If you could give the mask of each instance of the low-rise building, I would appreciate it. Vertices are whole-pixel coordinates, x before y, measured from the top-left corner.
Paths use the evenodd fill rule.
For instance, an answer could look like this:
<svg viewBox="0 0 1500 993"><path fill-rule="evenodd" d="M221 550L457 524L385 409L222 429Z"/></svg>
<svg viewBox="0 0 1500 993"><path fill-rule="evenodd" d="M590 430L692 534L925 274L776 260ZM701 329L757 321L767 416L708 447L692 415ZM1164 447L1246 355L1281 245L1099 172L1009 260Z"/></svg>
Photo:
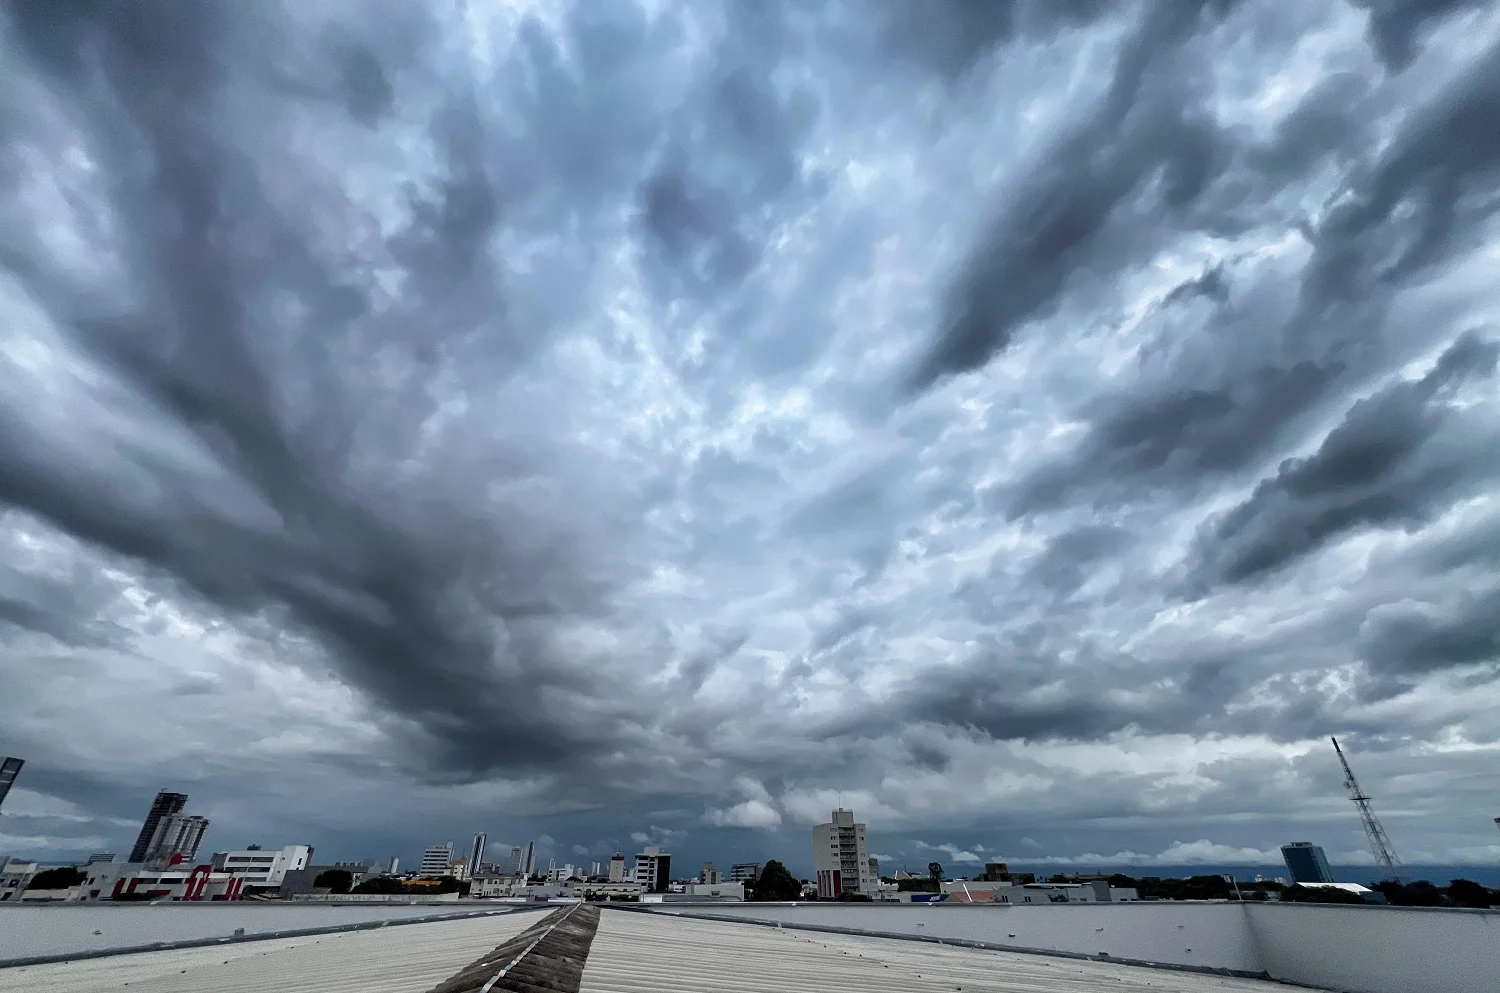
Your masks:
<svg viewBox="0 0 1500 993"><path fill-rule="evenodd" d="M155 869L141 863L101 863L88 868L88 874L73 899L82 902L113 900L223 901L240 899L245 883L244 878L227 872L216 872L211 865L202 865L189 869Z"/></svg>
<svg viewBox="0 0 1500 993"><path fill-rule="evenodd" d="M943 882L939 893L902 893L897 897L905 902L925 902L994 903L1014 905L1057 903L1119 903L1140 901L1136 889L1111 887L1106 880L1075 883L1033 883L1021 884L975 880Z"/></svg>
<svg viewBox="0 0 1500 993"><path fill-rule="evenodd" d="M760 863L749 862L732 864L728 877L729 882L752 883L758 878L761 868Z"/></svg>
<svg viewBox="0 0 1500 993"><path fill-rule="evenodd" d="M0 866L0 902L8 902L18 900L31 879L39 870L39 864L33 861L13 861L6 859Z"/></svg>
<svg viewBox="0 0 1500 993"><path fill-rule="evenodd" d="M280 887L287 872L308 868L313 848L306 845L288 845L277 851L268 851L257 848L235 851L214 853L211 862L214 871L230 874L242 878L245 885L256 886Z"/></svg>

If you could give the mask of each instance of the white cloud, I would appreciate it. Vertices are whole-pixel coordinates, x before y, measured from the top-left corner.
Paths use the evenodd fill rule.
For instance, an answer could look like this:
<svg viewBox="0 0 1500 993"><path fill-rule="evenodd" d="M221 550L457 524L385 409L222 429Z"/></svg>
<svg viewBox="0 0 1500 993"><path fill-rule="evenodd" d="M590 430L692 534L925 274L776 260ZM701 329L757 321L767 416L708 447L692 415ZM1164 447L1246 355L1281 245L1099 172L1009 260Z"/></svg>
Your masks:
<svg viewBox="0 0 1500 993"><path fill-rule="evenodd" d="M924 851L945 853L949 861L959 863L978 863L984 860L972 851L962 849L950 843L932 845L915 839L912 843L917 849Z"/></svg>
<svg viewBox="0 0 1500 993"><path fill-rule="evenodd" d="M574 844L572 850L575 855L586 856L590 854L590 849L583 845L579 844Z"/></svg>
<svg viewBox="0 0 1500 993"><path fill-rule="evenodd" d="M783 821L781 815L770 803L756 799L750 799L726 809L709 808L705 813L704 822L712 826L725 827L772 829L779 827Z"/></svg>
<svg viewBox="0 0 1500 993"><path fill-rule="evenodd" d="M1218 844L1204 839L1191 842L1175 841L1160 853L1150 854L1124 850L1110 854L1090 853L1060 856L1043 856L1015 855L995 860L1030 865L1085 866L1174 865L1215 864L1234 865L1274 865L1283 863L1279 849L1266 850Z"/></svg>

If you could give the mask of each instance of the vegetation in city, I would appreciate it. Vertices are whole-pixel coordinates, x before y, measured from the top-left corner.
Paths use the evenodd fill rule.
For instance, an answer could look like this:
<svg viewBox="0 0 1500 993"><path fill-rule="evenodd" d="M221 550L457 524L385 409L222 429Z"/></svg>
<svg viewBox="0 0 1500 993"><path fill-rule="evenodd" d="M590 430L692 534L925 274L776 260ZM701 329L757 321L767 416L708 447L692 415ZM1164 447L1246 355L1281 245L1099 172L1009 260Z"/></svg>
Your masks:
<svg viewBox="0 0 1500 993"><path fill-rule="evenodd" d="M934 861L928 864L928 874L930 879L934 882L940 882L943 874L943 866L939 863Z"/></svg>
<svg viewBox="0 0 1500 993"><path fill-rule="evenodd" d="M332 894L349 894L353 885L353 875L349 871L341 869L330 869L322 872L314 879L314 888L327 888Z"/></svg>
<svg viewBox="0 0 1500 993"><path fill-rule="evenodd" d="M753 894L748 898L757 901L791 901L800 899L802 887L781 862L773 859L766 863L754 885Z"/></svg>
<svg viewBox="0 0 1500 993"><path fill-rule="evenodd" d="M1375 884L1373 888L1384 896L1391 905L1414 907L1449 907L1483 909L1500 905L1500 890L1486 888L1480 884L1466 879L1453 879L1447 887L1439 887L1425 880L1403 883L1392 880Z"/></svg>
<svg viewBox="0 0 1500 993"><path fill-rule="evenodd" d="M41 871L32 876L26 887L31 890L46 890L65 889L82 883L88 876L84 870L73 867L59 867Z"/></svg>
<svg viewBox="0 0 1500 993"><path fill-rule="evenodd" d="M441 877L435 880L407 883L395 877L379 876L361 882L350 891L355 894L401 895L428 896L455 893L466 895L470 890L471 884L467 881L462 882L450 876ZM321 880L326 873L317 877ZM315 885L321 885L315 879Z"/></svg>

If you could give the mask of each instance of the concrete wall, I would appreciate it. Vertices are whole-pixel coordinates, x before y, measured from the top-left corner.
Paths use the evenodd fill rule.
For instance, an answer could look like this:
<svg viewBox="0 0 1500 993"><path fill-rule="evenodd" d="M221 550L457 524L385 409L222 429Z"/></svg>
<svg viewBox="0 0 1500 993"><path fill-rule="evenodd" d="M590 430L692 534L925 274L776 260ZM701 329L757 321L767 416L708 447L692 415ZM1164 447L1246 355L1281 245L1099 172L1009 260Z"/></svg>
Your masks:
<svg viewBox="0 0 1500 993"><path fill-rule="evenodd" d="M84 953L143 946L158 942L177 942L231 937L238 928L251 935L315 928L337 927L367 922L425 918L439 915L499 911L500 907L463 903L440 906L283 904L266 902L140 904L107 902L84 904L0 904L0 961L35 956Z"/></svg>
<svg viewBox="0 0 1500 993"><path fill-rule="evenodd" d="M680 910L685 913L782 922L791 926L819 926L937 938L976 941L999 947L1064 953L1256 974L1265 971L1238 903L1153 902L1133 904L1037 904L1021 906L945 904L927 905L903 904L726 904Z"/></svg>
<svg viewBox="0 0 1500 993"><path fill-rule="evenodd" d="M933 939L974 941L997 947L1264 975L1278 980L1349 993L1493 993L1500 988L1500 912L1357 906L1211 902L1187 903L1166 901L1125 904L1054 904L1023 906L943 904L932 905L734 904L665 907L652 912L783 923L788 926L823 927Z"/></svg>
<svg viewBox="0 0 1500 993"><path fill-rule="evenodd" d="M1364 993L1488 993L1500 989L1500 913L1489 911L1439 910L1408 908L1246 903L1245 910L1251 933L1272 977L1306 985Z"/></svg>

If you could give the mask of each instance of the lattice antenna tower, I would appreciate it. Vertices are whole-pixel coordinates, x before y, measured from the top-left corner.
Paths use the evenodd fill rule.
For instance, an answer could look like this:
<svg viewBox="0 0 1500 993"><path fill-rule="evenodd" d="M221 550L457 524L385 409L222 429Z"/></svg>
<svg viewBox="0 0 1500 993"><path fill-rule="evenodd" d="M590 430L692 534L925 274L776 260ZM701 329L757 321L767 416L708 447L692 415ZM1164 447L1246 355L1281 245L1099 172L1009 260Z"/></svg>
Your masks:
<svg viewBox="0 0 1500 993"><path fill-rule="evenodd" d="M1392 878L1401 879L1401 864L1395 853L1389 838L1370 806L1370 798L1363 793L1336 739L1331 738L1345 776L1344 784L1361 817L1363 827L1376 862L1385 868Z"/></svg>

